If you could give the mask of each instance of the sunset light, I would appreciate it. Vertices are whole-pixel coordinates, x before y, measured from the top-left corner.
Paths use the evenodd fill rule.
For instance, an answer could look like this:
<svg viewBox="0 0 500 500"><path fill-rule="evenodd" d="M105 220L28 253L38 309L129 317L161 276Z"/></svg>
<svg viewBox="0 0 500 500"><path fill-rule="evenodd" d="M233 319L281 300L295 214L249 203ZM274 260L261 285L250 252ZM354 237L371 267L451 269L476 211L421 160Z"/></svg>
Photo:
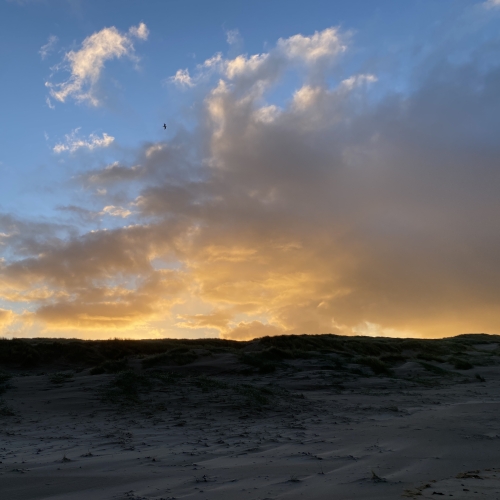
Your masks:
<svg viewBox="0 0 500 500"><path fill-rule="evenodd" d="M9 79L3 85L0 166L0 333L6 337L152 338L213 337L242 340L268 335L309 333L409 337L443 337L468 332L498 333L500 325L498 294L499 265L498 126L498 62L494 52L500 8L495 2L409 2L395 10L380 1L377 27L367 23L368 12L350 10L346 2L322 16L319 1L305 22L293 8L289 22L255 22L256 11L248 17L227 6L227 23L212 24L203 36L189 20L188 7L175 3L162 6L162 16L156 16L152 3L116 11L93 2L57 2L52 6L39 2L9 1L1 6L14 22L3 28L4 44L8 38L13 51L2 55ZM413 15L438 18L423 29L411 23ZM288 15L283 1L283 12L272 9L273 20ZM221 3L212 17L225 11Z"/></svg>

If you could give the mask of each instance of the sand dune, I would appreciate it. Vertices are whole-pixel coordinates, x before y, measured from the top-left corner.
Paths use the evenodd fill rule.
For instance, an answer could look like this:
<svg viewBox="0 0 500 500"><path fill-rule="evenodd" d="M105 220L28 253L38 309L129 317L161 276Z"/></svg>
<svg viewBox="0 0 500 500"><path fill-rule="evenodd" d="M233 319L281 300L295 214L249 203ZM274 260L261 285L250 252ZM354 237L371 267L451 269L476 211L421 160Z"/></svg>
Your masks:
<svg viewBox="0 0 500 500"><path fill-rule="evenodd" d="M482 366L461 370L434 361L435 373L411 355L392 364L389 375L377 375L355 363L355 358L337 370L328 365L328 357L335 358L335 353L309 351L310 355L282 360L272 373L252 372L233 352L202 354L188 364L167 364L147 370L137 357L129 356L127 371L91 375L88 368L75 370L40 366L23 371L11 368L0 412L0 497L11 500L44 499L60 500L107 499L149 500L190 498L201 499L346 499L435 498L439 497L500 499L500 390L499 339L493 336L491 342L468 346L461 358L481 360Z"/></svg>

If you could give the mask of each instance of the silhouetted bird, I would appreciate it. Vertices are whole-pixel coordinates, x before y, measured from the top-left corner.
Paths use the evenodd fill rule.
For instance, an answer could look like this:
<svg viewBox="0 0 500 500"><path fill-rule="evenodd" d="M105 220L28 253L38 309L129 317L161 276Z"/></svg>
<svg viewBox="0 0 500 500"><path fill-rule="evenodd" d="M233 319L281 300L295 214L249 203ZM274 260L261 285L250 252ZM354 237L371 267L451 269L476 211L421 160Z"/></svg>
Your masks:
<svg viewBox="0 0 500 500"><path fill-rule="evenodd" d="M167 127L165 123L164 122L163 128L166 129Z"/></svg>

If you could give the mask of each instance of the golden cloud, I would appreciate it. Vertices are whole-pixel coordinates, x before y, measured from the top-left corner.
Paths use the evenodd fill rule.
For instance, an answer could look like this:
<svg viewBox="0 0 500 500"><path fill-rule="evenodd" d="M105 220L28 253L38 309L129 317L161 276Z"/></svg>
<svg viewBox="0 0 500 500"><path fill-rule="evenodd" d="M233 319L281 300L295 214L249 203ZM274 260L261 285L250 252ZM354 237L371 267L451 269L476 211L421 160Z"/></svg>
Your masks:
<svg viewBox="0 0 500 500"><path fill-rule="evenodd" d="M306 37L302 35L281 41L266 54L225 59L220 54L199 67L189 84L209 86L198 105L200 112L197 128L168 141L143 144L132 161L93 168L77 180L85 187L102 188L101 200L107 208L131 206L127 225L113 229L85 231L0 217L2 248L9 249L0 265L0 297L19 306L30 304L34 318L48 329L72 329L79 333L135 328L145 336L154 331L156 335L212 335L215 329L223 338L242 339L285 333L327 333L440 337L470 331L499 331L498 296L500 233L498 179L499 146L489 131L497 129L500 104L488 97L499 94L500 84L482 67L469 66L466 82L460 68L443 62L438 73L407 95L390 93L382 102L369 94L378 81L371 73L355 74L332 83L328 71L347 52L346 37L336 28ZM293 70L301 81L286 103L268 103L269 91ZM125 199L124 183L133 187L134 199Z"/></svg>
<svg viewBox="0 0 500 500"><path fill-rule="evenodd" d="M257 337L281 335L286 332L275 326L267 324L264 324L258 321L253 321L251 322L241 322L234 328L222 335L222 338L227 339L244 341L253 339Z"/></svg>
<svg viewBox="0 0 500 500"><path fill-rule="evenodd" d="M14 320L15 314L10 310L0 309L0 328L3 328L8 325Z"/></svg>

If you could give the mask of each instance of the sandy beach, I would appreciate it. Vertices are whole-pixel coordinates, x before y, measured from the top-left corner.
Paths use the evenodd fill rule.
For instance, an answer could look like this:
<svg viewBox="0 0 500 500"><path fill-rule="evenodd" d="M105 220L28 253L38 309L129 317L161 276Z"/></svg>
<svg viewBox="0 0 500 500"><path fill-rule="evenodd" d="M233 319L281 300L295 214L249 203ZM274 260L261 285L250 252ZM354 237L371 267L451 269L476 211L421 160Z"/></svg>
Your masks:
<svg viewBox="0 0 500 500"><path fill-rule="evenodd" d="M195 361L145 369L144 358L128 358L127 370L111 373L97 373L102 369L54 370L11 370L2 397L0 447L0 497L11 500L46 499L109 499L150 500L191 498L202 499L369 499L454 497L500 499L500 419L500 370L498 360L499 339L492 336L492 341L468 345L461 357L485 365L462 370L446 368L446 363L431 363L403 358L391 365L390 374L377 374L359 364L329 364L328 358L339 360L339 354L309 351L310 355L282 360L273 371L253 368L231 352L207 353L199 350ZM258 341L244 347L254 354Z"/></svg>

